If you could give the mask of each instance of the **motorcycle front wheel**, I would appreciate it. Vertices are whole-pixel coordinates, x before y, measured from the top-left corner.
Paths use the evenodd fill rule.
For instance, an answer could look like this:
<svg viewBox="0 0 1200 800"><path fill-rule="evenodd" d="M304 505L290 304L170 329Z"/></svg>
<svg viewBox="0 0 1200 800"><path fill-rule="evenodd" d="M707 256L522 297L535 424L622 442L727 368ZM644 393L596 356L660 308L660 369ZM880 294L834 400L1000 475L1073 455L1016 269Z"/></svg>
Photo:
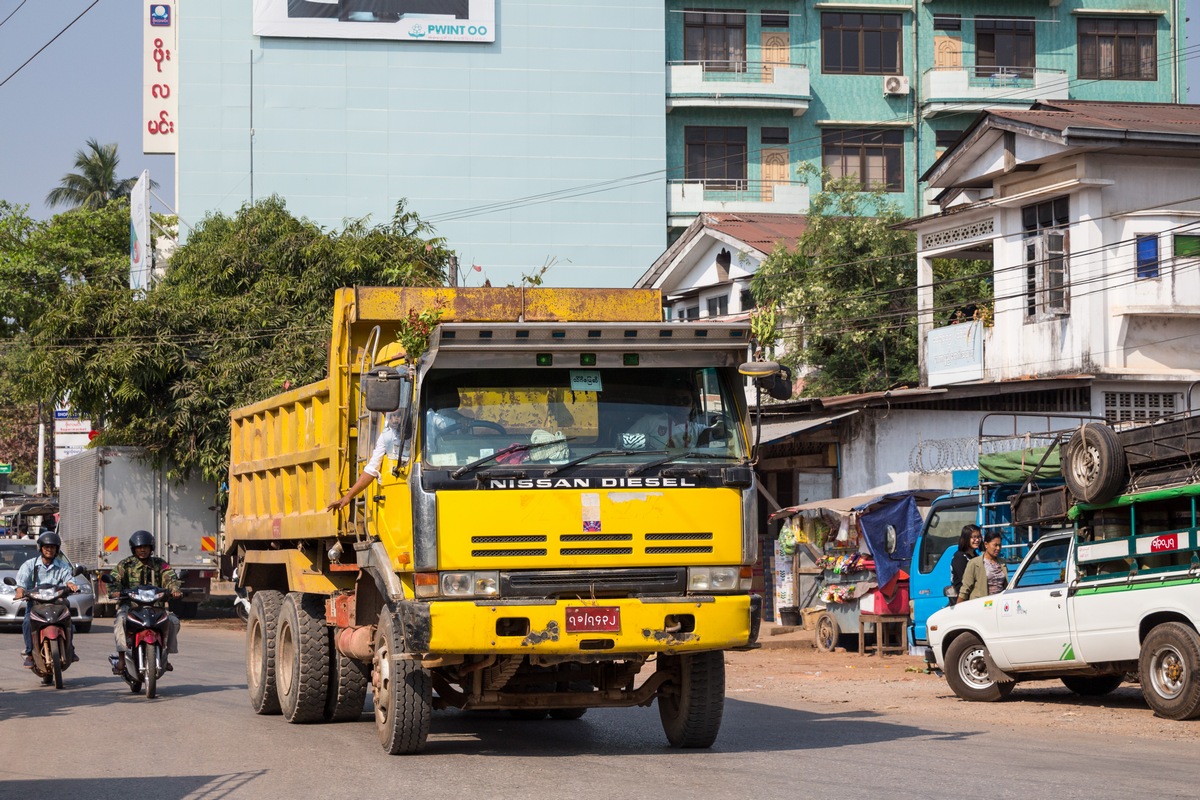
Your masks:
<svg viewBox="0 0 1200 800"><path fill-rule="evenodd" d="M49 640L43 640L43 658L52 677L52 681L56 689L63 689L62 668L62 663L57 642Z"/></svg>
<svg viewBox="0 0 1200 800"><path fill-rule="evenodd" d="M145 694L147 699L154 699L156 696L156 684L158 669L158 660L157 656L158 646L150 641L143 644L143 661L145 672Z"/></svg>

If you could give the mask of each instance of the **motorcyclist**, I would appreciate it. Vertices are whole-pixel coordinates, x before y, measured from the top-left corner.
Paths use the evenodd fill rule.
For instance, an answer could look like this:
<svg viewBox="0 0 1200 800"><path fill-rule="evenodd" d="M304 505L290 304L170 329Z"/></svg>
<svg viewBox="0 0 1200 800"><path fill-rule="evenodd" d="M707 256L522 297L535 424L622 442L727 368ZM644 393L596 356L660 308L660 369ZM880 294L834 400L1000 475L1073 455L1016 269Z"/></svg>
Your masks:
<svg viewBox="0 0 1200 800"><path fill-rule="evenodd" d="M70 562L60 552L61 538L55 532L45 532L38 538L39 554L28 560L20 567L16 579L17 583L15 598L19 600L40 584L66 585L71 591L79 591L79 586L74 580L74 570ZM22 627L24 640L23 667L33 668L32 651L32 634L30 624L30 613L33 602L26 602ZM67 631L72 663L79 660L74 651L73 629Z"/></svg>
<svg viewBox="0 0 1200 800"><path fill-rule="evenodd" d="M130 535L129 544L132 555L120 561L106 579L110 599L118 598L121 592L140 585L152 585L166 589L173 600L182 597L181 584L176 573L165 560L153 555L154 537L149 531L139 530ZM119 606L114 623L114 630L117 652L112 659L114 674L120 675L123 654L127 650L125 628L129 607L126 601ZM178 652L177 640L180 623L175 614L169 613L170 626L168 631L167 654L172 655ZM164 668L169 671L174 668L168 661Z"/></svg>

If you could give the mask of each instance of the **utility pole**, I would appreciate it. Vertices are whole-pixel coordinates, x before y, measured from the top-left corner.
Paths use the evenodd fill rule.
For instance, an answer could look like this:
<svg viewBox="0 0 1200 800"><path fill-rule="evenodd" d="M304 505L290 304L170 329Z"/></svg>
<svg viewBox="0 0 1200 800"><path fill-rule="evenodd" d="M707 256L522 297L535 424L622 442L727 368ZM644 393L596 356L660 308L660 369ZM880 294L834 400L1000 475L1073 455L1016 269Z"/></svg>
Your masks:
<svg viewBox="0 0 1200 800"><path fill-rule="evenodd" d="M45 424L43 416L43 405L39 400L38 405L38 446L36 487L35 494L41 495L44 490L45 446Z"/></svg>

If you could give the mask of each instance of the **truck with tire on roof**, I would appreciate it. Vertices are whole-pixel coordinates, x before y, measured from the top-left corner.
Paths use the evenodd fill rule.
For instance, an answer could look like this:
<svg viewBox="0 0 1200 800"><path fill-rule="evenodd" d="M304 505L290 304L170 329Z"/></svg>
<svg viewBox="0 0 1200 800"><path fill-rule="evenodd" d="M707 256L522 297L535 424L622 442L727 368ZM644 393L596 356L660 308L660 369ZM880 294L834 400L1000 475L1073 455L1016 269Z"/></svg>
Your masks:
<svg viewBox="0 0 1200 800"><path fill-rule="evenodd" d="M1045 535L1033 542L1003 591L945 608L928 618L928 644L955 695L967 700L992 701L1006 698L1019 681L1057 679L1078 695L1099 696L1115 690L1127 677L1136 675L1147 703L1157 715L1171 719L1200 718L1200 490L1192 460L1197 417L1190 414L1126 427L1086 421L1063 446L1063 474L1069 505L1063 513L1071 528Z"/></svg>

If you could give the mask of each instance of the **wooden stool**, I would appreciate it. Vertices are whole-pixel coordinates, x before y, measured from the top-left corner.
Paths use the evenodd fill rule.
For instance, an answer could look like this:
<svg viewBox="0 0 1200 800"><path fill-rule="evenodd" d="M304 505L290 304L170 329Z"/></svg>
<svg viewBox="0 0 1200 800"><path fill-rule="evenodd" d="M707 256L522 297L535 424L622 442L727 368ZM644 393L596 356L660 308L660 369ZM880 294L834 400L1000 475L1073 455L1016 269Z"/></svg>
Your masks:
<svg viewBox="0 0 1200 800"><path fill-rule="evenodd" d="M860 613L859 618L859 655L865 655L866 643L866 625L874 625L876 634L876 655L882 658L886 653L903 654L907 652L905 629L908 621L908 614L881 615Z"/></svg>

